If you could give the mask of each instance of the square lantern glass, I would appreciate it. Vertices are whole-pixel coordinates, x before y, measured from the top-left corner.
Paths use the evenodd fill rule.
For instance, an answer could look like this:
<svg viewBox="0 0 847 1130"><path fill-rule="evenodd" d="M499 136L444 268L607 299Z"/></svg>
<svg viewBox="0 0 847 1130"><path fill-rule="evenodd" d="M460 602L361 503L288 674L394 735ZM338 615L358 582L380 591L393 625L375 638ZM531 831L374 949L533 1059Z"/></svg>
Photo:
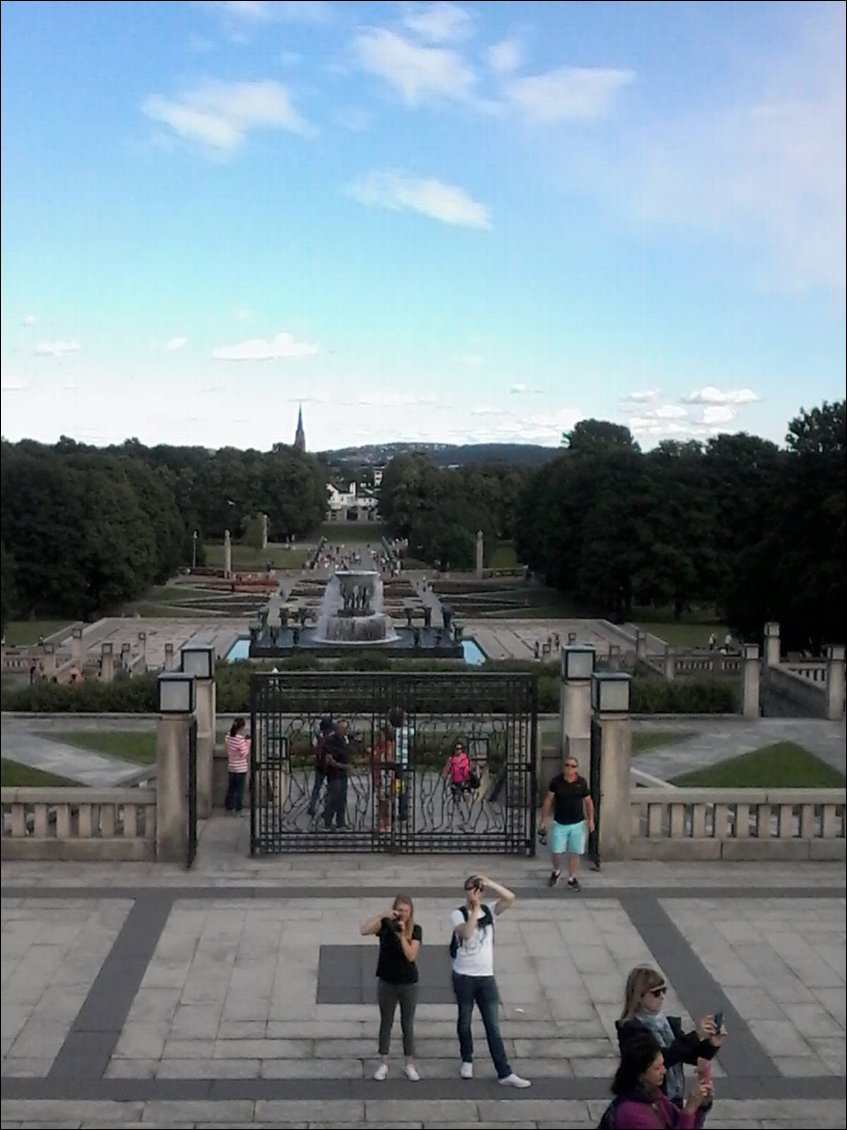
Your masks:
<svg viewBox="0 0 847 1130"><path fill-rule="evenodd" d="M158 712L162 714L185 713L193 713L195 706L195 676L182 673L159 674L157 682L157 704Z"/></svg>
<svg viewBox="0 0 847 1130"><path fill-rule="evenodd" d="M593 712L604 714L628 714L630 707L630 689L631 679L629 675L616 673L595 673L592 677L591 699Z"/></svg>
<svg viewBox="0 0 847 1130"><path fill-rule="evenodd" d="M193 646L181 648L181 672L191 675L199 679L210 679L214 678L215 658L215 648L211 646Z"/></svg>
<svg viewBox="0 0 847 1130"><path fill-rule="evenodd" d="M758 644L752 643L745 643L742 648L743 656L744 660L759 660L759 648Z"/></svg>
<svg viewBox="0 0 847 1130"><path fill-rule="evenodd" d="M48 655L54 654L55 650L55 644L47 642L42 645L43 654Z"/></svg>
<svg viewBox="0 0 847 1130"><path fill-rule="evenodd" d="M83 629L80 627L74 627L72 630L72 639L82 639L83 635Z"/></svg>
<svg viewBox="0 0 847 1130"><path fill-rule="evenodd" d="M777 622L767 622L765 625L765 637L780 637L780 624Z"/></svg>
<svg viewBox="0 0 847 1130"><path fill-rule="evenodd" d="M574 645L568 645L561 649L561 674L562 678L569 681L578 680L590 680L594 672L596 663L596 652L593 647Z"/></svg>
<svg viewBox="0 0 847 1130"><path fill-rule="evenodd" d="M137 637L140 643L146 641L147 635L146 631L139 631Z"/></svg>
<svg viewBox="0 0 847 1130"><path fill-rule="evenodd" d="M104 641L101 646L101 654L104 656L113 654L113 645L112 641Z"/></svg>

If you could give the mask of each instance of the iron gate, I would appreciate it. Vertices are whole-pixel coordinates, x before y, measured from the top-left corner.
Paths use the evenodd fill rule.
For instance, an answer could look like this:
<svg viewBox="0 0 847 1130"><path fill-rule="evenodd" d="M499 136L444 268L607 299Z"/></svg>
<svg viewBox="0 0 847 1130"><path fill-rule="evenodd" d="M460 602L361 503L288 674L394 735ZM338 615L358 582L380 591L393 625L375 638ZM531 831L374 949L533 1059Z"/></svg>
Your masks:
<svg viewBox="0 0 847 1130"><path fill-rule="evenodd" d="M188 801L188 825L186 866L190 869L196 856L197 847L197 721L195 717L191 722L189 729L187 797Z"/></svg>
<svg viewBox="0 0 847 1130"><path fill-rule="evenodd" d="M533 675L452 672L436 673L330 673L288 672L255 674L251 680L251 854L297 851L427 853L535 853L536 684ZM321 720L349 721L348 771L322 778L316 765ZM474 789L452 790L444 770L456 739L463 739L479 784Z"/></svg>

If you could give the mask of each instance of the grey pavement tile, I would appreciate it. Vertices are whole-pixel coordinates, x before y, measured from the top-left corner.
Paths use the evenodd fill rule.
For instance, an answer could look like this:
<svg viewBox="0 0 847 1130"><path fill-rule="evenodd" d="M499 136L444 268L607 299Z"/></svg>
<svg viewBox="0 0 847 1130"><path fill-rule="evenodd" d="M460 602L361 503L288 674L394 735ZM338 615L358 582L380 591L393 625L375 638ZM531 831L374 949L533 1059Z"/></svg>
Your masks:
<svg viewBox="0 0 847 1130"><path fill-rule="evenodd" d="M255 1102L254 1118L256 1122L269 1122L277 1124L299 1121L305 1119L311 1122L325 1122L331 1125L343 1124L348 1122L362 1124L365 1120L365 1101L358 1099L347 1099L337 1100L315 1098L307 1100L259 1100Z"/></svg>
<svg viewBox="0 0 847 1130"><path fill-rule="evenodd" d="M169 1038L164 1046L161 1058L180 1059L212 1059L217 1042L213 1039L203 1039Z"/></svg>
<svg viewBox="0 0 847 1130"><path fill-rule="evenodd" d="M617 1049L607 1040L597 1040L557 1038L545 1040L533 1040L519 1039L514 1041L515 1053L519 1059L528 1059L544 1056L559 1056L564 1059L576 1060L582 1058L604 1059L608 1057L616 1060L618 1056Z"/></svg>
<svg viewBox="0 0 847 1130"><path fill-rule="evenodd" d="M144 1105L143 1121L157 1122L169 1126L180 1121L188 1122L193 1124L203 1121L229 1124L233 1122L251 1122L254 1112L254 1099L188 1100L169 1100L163 1099L149 1101Z"/></svg>
<svg viewBox="0 0 847 1130"><path fill-rule="evenodd" d="M166 1057L159 1062L154 1077L161 1079L179 1079L258 1078L260 1074L260 1061L255 1059L215 1060L208 1058L181 1059L174 1057Z"/></svg>
<svg viewBox="0 0 847 1130"><path fill-rule="evenodd" d="M46 1077L52 1065L54 1057L50 1056L15 1057L3 1058L3 1075L22 1077Z"/></svg>
<svg viewBox="0 0 847 1130"><path fill-rule="evenodd" d="M259 1060L261 1079L321 1079L330 1080L367 1078L375 1069L376 1059L374 1059L374 1066L369 1072L360 1058L345 1060L340 1059L330 1060L319 1059L305 1060ZM392 1071L401 1077L402 1069L399 1064Z"/></svg>
<svg viewBox="0 0 847 1130"><path fill-rule="evenodd" d="M7 1119L40 1123L53 1122L59 1123L73 1119L77 1120L77 1126L83 1122L97 1119L116 1125L131 1121L140 1121L144 1113L144 1104L140 1102L127 1102L76 1100L30 1100L4 1099L3 1104L3 1116L4 1126Z"/></svg>
<svg viewBox="0 0 847 1130"><path fill-rule="evenodd" d="M392 1126L410 1115L412 1105L416 1116L422 1120L444 1122L466 1120L474 1113L475 1103L471 1100L439 1099L420 1099L411 1103L405 1100L385 1099L365 1099L365 1121L369 1123L384 1123Z"/></svg>
<svg viewBox="0 0 847 1130"><path fill-rule="evenodd" d="M160 1062L160 1059L124 1059L113 1056L110 1061L105 1074L105 1078L124 1079L147 1079L154 1078Z"/></svg>
<svg viewBox="0 0 847 1130"><path fill-rule="evenodd" d="M774 1056L774 1061L782 1075L789 1078L814 1077L833 1073L819 1056L809 1055L811 1056Z"/></svg>
<svg viewBox="0 0 847 1130"><path fill-rule="evenodd" d="M214 1059L242 1058L273 1059L290 1059L303 1060L312 1058L314 1051L313 1040L270 1040L240 1039L242 1040L214 1040L212 1055ZM365 1041L350 1041L347 1045L347 1057L363 1054L364 1049L357 1046ZM322 1056L327 1059L331 1054L322 1047ZM334 1045L344 1045L344 1041L325 1041Z"/></svg>
<svg viewBox="0 0 847 1130"><path fill-rule="evenodd" d="M543 1120L564 1122L566 1120L582 1125L592 1125L586 1100L534 1100L530 1098L522 1098L507 1101L492 1099L482 1099L477 1103L480 1118L500 1124L504 1122L512 1123L523 1120L530 1120L536 1122Z"/></svg>

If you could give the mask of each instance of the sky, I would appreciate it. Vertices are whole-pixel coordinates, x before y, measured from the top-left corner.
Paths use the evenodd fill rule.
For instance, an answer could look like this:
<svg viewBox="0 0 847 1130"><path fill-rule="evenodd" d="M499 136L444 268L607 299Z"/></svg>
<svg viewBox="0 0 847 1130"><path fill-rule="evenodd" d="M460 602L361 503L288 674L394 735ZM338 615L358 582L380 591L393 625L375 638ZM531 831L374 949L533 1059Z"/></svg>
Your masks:
<svg viewBox="0 0 847 1130"><path fill-rule="evenodd" d="M380 442L528 442L556 446L578 420L593 417L628 425L645 450L666 438L706 440L716 433L746 431L782 443L790 419L845 392L845 4L837 3L283 2L2 2L2 298L0 308L3 436L53 442L63 435L100 446L136 436L140 442L260 448L292 441L300 403L310 451Z"/></svg>

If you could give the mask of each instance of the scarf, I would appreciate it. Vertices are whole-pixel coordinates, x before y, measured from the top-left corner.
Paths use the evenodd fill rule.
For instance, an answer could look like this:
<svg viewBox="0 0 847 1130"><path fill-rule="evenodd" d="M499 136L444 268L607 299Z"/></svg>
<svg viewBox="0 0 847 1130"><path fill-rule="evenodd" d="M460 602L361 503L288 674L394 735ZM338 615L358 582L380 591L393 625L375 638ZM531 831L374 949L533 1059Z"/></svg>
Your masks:
<svg viewBox="0 0 847 1130"><path fill-rule="evenodd" d="M662 1012L652 1013L645 1010L639 1010L634 1017L637 1022L650 1031L663 1049L670 1047L675 1038L671 1025ZM663 1088L666 1095L673 1101L678 1103L683 1099L685 1083L683 1065L679 1063L667 1067Z"/></svg>

